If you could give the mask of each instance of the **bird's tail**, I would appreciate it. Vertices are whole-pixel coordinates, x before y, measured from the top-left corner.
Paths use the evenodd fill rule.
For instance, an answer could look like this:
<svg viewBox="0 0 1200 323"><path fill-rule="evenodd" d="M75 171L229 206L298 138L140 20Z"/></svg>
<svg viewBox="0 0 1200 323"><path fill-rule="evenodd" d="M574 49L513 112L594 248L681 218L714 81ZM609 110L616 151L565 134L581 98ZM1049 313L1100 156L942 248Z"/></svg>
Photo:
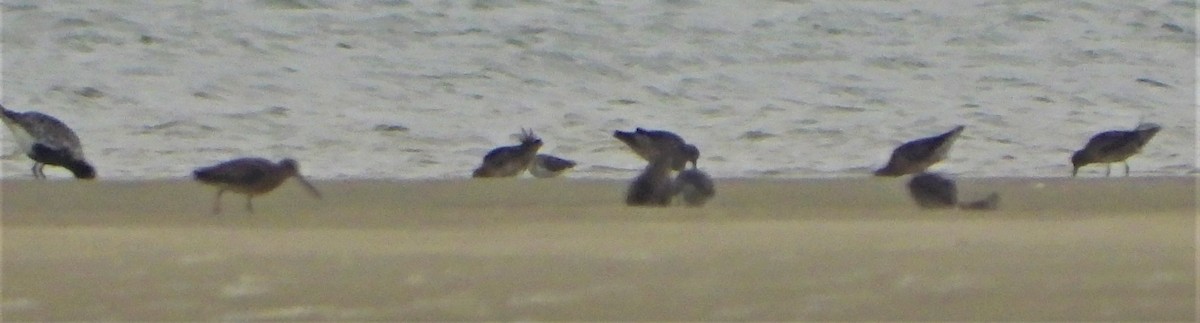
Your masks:
<svg viewBox="0 0 1200 323"><path fill-rule="evenodd" d="M14 119L21 113L10 110L9 110L2 105L0 105L0 114L6 119Z"/></svg>
<svg viewBox="0 0 1200 323"><path fill-rule="evenodd" d="M195 180L207 182L207 181L211 181L214 179L212 175L213 175L211 171L207 168L201 168L193 171L192 175Z"/></svg>

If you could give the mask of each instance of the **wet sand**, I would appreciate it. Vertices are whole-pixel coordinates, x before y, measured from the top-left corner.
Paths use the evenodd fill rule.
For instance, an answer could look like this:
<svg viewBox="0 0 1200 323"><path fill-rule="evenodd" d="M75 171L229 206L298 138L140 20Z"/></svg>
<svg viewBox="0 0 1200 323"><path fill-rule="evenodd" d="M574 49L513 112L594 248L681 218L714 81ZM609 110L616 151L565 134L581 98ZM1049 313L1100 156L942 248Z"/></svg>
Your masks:
<svg viewBox="0 0 1200 323"><path fill-rule="evenodd" d="M630 208L622 205L625 182L576 180L328 181L314 183L326 197L315 201L294 182L255 200L256 214L245 214L241 196L225 194L223 215L209 215L214 188L187 181L96 182L4 180L3 184L3 301L0 308L4 320L913 320L1154 320L1193 321L1196 317L1196 178L960 179L960 196L967 201L997 190L1003 195L998 212L919 211L904 189L905 179L717 180L718 196L704 208Z"/></svg>

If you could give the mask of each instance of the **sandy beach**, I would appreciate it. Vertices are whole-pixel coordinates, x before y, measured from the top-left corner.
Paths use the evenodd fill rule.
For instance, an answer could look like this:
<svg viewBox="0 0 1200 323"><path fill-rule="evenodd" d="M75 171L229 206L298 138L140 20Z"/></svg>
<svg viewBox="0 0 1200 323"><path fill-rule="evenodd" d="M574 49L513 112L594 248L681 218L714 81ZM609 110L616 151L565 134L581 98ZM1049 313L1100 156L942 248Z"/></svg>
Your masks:
<svg viewBox="0 0 1200 323"><path fill-rule="evenodd" d="M256 214L245 214L240 196L226 194L224 215L209 214L214 189L186 181L72 182L3 181L3 319L10 321L91 320L941 320L1071 320L1192 321L1196 316L1195 179L1190 177L1147 178L960 179L961 196L968 200L996 190L1003 195L999 211L921 211L908 198L901 179L860 178L773 180L718 180L718 196L705 208L632 208L621 205L625 182L602 180L317 181L326 198L314 200L293 182L255 201Z"/></svg>

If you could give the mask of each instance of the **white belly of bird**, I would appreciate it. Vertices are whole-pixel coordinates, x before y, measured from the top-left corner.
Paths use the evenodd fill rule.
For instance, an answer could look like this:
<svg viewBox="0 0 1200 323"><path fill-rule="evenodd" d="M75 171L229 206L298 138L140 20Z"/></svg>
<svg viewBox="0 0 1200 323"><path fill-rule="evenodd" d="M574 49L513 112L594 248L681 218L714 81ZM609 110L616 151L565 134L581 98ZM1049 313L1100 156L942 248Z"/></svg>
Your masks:
<svg viewBox="0 0 1200 323"><path fill-rule="evenodd" d="M32 154L32 145L38 141L30 135L24 128L6 123L13 136L13 138L18 147L27 155Z"/></svg>

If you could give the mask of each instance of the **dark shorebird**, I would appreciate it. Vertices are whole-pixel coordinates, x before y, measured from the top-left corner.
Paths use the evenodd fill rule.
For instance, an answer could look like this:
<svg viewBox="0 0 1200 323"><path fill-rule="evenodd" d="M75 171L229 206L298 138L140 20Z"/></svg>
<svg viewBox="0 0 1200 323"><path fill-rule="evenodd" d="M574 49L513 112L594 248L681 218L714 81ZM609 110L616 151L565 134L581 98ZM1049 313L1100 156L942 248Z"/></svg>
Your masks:
<svg viewBox="0 0 1200 323"><path fill-rule="evenodd" d="M1141 151L1145 144L1161 130L1161 126L1153 123L1142 123L1135 130L1125 131L1120 130L1103 132L1095 135L1088 141L1084 148L1074 153L1070 159L1073 165L1072 176L1076 176L1079 168L1092 163L1105 163L1107 167L1106 176L1111 176L1111 163L1120 162L1125 165L1125 175L1129 176L1129 167L1127 159Z"/></svg>
<svg viewBox="0 0 1200 323"><path fill-rule="evenodd" d="M992 193L982 200L964 203L959 202L956 184L953 180L934 173L922 173L912 177L908 184L910 195L919 206L926 209L944 209L957 207L966 210L992 210L997 209L1000 197L998 193Z"/></svg>
<svg viewBox="0 0 1200 323"><path fill-rule="evenodd" d="M702 206L716 194L714 183L708 175L698 169L693 168L679 172L675 179L674 186L678 194L682 195L684 202L689 206Z"/></svg>
<svg viewBox="0 0 1200 323"><path fill-rule="evenodd" d="M80 141L75 132L59 120L48 115L37 112L15 112L0 106L0 117L12 133L17 144L27 156L35 162L32 168L34 178L46 178L42 168L46 165L61 166L71 171L76 178L83 179L94 179L96 175L95 170L84 156Z"/></svg>
<svg viewBox="0 0 1200 323"><path fill-rule="evenodd" d="M655 157L646 167L642 173L633 180L627 191L626 204L630 206L669 206L676 191L671 176L671 166L673 162L671 158L667 157Z"/></svg>
<svg viewBox="0 0 1200 323"><path fill-rule="evenodd" d="M519 145L499 147L491 150L484 156L482 164L474 171L472 176L477 178L496 177L509 177L516 176L528 169L535 159L538 151L543 143L534 133L532 130L522 129Z"/></svg>
<svg viewBox="0 0 1200 323"><path fill-rule="evenodd" d="M893 177L922 172L932 165L945 159L952 145L965 128L960 125L948 132L932 137L924 138L908 142L896 148L886 166L874 172L875 176L886 176Z"/></svg>
<svg viewBox="0 0 1200 323"><path fill-rule="evenodd" d="M288 178L295 177L315 198L321 198L320 193L299 173L297 161L290 159L283 159L277 163L261 158L239 158L212 166L196 169L193 173L194 178L198 181L218 187L213 209L214 214L220 214L220 200L222 193L228 190L246 195L246 211L253 213L252 200L254 196L266 194L279 186Z"/></svg>
<svg viewBox="0 0 1200 323"><path fill-rule="evenodd" d="M569 160L546 154L537 154L529 169L530 173L537 178L549 178L558 176L577 165L574 161Z"/></svg>
<svg viewBox="0 0 1200 323"><path fill-rule="evenodd" d="M627 145L638 155L648 161L661 154L668 155L672 159L671 170L683 170L686 166L687 162L691 162L695 169L700 154L698 148L693 145L687 143L678 135L668 131L656 130L646 130L640 127L631 132L615 131L613 136Z"/></svg>

